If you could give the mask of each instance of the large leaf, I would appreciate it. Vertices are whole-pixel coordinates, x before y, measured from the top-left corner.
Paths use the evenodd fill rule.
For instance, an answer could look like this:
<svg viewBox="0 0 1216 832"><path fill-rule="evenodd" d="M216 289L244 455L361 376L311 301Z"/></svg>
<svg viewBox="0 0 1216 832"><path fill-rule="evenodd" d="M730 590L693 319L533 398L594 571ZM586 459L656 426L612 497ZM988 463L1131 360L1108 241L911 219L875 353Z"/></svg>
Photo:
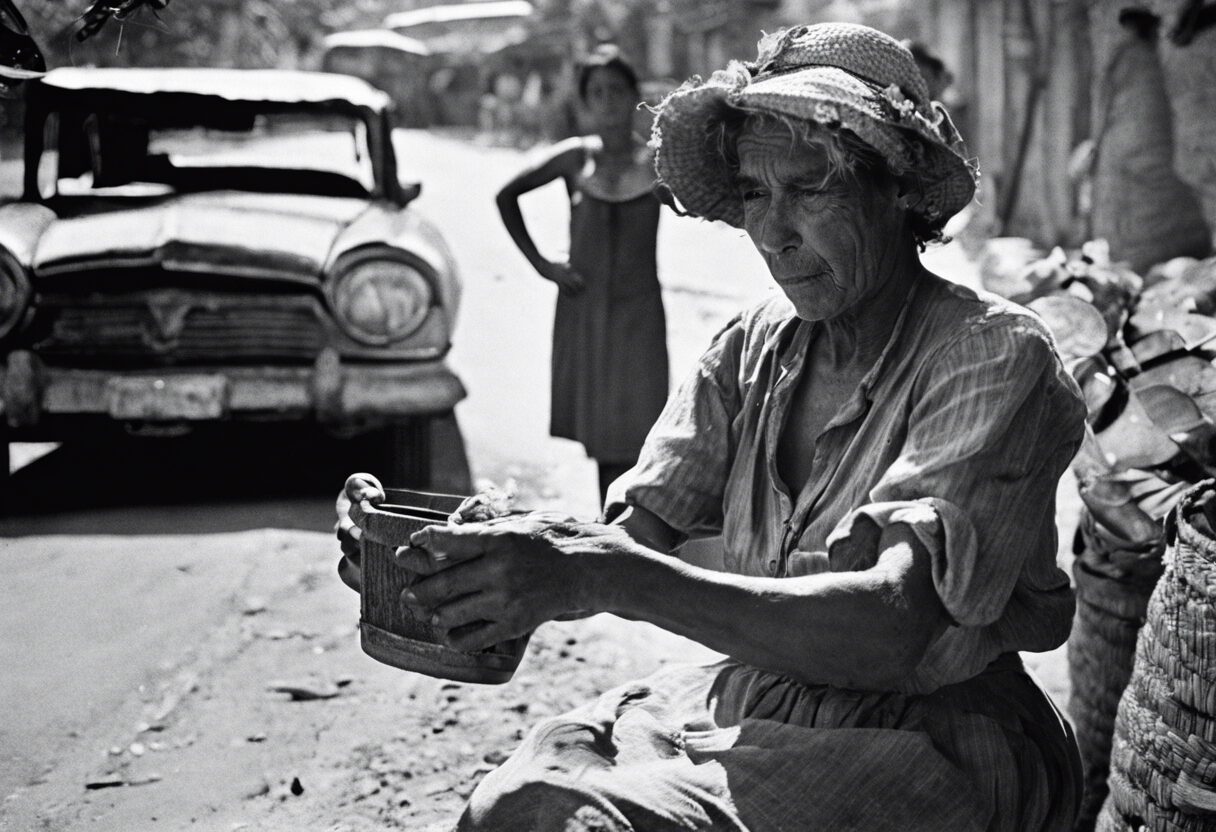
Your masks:
<svg viewBox="0 0 1216 832"><path fill-rule="evenodd" d="M1129 398L1124 410L1114 422L1096 436L1103 456L1115 469L1134 468L1151 469L1163 465L1179 454L1179 448L1165 433L1152 422L1142 405L1133 393Z"/></svg>
<svg viewBox="0 0 1216 832"><path fill-rule="evenodd" d="M1216 339L1216 319L1175 309L1149 308L1139 308L1128 322L1134 334L1140 340L1160 332L1175 332L1184 344L1184 348L1189 350L1208 343Z"/></svg>
<svg viewBox="0 0 1216 832"><path fill-rule="evenodd" d="M1091 304L1079 298L1067 295L1053 295L1035 299L1028 306L1042 318L1054 336L1060 353L1067 363L1092 357L1100 352L1108 340L1108 329L1102 314Z"/></svg>

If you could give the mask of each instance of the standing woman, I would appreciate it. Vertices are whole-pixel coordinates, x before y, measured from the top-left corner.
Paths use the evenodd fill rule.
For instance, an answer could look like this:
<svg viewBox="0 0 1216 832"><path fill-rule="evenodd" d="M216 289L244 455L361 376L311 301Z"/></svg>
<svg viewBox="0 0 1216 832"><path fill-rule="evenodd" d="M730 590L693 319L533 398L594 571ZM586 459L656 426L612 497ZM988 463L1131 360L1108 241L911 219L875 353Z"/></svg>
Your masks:
<svg viewBox="0 0 1216 832"><path fill-rule="evenodd" d="M553 338L550 434L579 441L598 465L601 499L610 482L634 464L645 437L667 399L668 377L665 318L656 266L656 242L660 204L652 190L655 177L651 151L633 129L633 116L640 97L636 73L613 46L601 46L580 66L578 92L589 135L564 140L506 184L496 198L506 230L536 271L559 286ZM518 202L520 196L559 178L565 182L570 200L570 262L552 262L541 255L526 227Z"/></svg>

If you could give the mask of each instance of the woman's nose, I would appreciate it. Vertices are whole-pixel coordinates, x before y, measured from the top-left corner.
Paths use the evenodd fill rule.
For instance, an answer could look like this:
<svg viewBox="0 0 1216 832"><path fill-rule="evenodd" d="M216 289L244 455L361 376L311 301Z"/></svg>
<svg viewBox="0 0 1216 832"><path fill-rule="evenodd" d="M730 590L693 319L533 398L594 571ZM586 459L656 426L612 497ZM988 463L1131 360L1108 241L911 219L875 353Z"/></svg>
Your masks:
<svg viewBox="0 0 1216 832"><path fill-rule="evenodd" d="M760 250L767 254L780 254L792 252L799 248L802 241L795 224L791 220L791 213L788 207L775 199L763 216L761 231L757 241Z"/></svg>

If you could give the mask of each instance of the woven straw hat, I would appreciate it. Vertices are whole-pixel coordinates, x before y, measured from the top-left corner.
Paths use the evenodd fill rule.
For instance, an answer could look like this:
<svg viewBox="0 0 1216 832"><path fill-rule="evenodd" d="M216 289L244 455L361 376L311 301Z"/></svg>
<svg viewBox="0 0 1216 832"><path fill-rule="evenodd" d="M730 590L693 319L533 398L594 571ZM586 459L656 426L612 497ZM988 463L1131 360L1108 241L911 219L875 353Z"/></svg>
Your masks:
<svg viewBox="0 0 1216 832"><path fill-rule="evenodd" d="M914 176L923 198L908 207L935 223L953 216L973 198L978 174L977 166L966 158L962 140L941 103L929 101L926 84L910 52L895 39L870 27L843 23L826 23L785 30L760 40L758 61L748 64L734 62L705 81L695 77L667 97L657 108L652 137L659 177L689 213L743 227L743 208L732 175L709 130L731 107L781 114L851 131L882 155L893 174Z"/></svg>

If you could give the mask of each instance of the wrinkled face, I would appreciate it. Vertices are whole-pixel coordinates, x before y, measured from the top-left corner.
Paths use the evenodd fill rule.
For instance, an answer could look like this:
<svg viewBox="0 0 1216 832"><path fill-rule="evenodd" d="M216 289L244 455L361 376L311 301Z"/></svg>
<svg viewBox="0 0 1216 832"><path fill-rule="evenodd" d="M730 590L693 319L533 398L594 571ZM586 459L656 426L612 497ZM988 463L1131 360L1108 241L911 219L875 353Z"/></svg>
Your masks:
<svg viewBox="0 0 1216 832"><path fill-rule="evenodd" d="M635 108L639 100L638 92L621 72L611 67L602 67L591 70L583 99L583 105L588 125L591 129L598 130L631 125Z"/></svg>
<svg viewBox="0 0 1216 832"><path fill-rule="evenodd" d="M896 204L897 190L893 181L880 182L863 171L843 180L832 176L826 150L793 139L790 130L781 124L757 126L749 119L737 143L739 166L736 182L744 205L745 230L767 263L772 276L793 305L799 317L808 320L827 320L856 309L861 302L874 295L892 270L882 268L883 263L893 257L903 240L904 211Z"/></svg>

